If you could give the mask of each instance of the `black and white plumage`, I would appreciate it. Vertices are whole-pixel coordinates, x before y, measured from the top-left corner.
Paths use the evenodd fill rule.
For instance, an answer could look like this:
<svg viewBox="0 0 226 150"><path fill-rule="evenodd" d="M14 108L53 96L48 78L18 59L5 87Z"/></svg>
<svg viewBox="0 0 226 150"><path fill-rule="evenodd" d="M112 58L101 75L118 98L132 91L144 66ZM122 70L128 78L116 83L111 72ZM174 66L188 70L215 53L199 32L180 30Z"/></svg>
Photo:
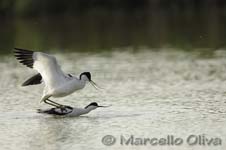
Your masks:
<svg viewBox="0 0 226 150"><path fill-rule="evenodd" d="M48 109L43 110L39 109L38 108L38 113L46 114L50 115L61 116L74 117L78 117L78 116L86 114L95 109L99 107L109 107L107 106L101 106L96 103L97 102L93 102L91 103L84 108L71 107L71 106L56 107Z"/></svg>
<svg viewBox="0 0 226 150"><path fill-rule="evenodd" d="M72 113L73 109L73 107L64 105L63 107L57 107L46 109L38 109L37 112L40 113L52 115L56 115L61 116L66 115Z"/></svg>
<svg viewBox="0 0 226 150"><path fill-rule="evenodd" d="M91 74L88 72L84 72L80 74L79 78L76 77L70 74L65 74L61 69L55 57L51 55L41 52L36 52L34 51L17 48L15 48L14 52L15 56L19 62L28 67L31 68L35 69L38 73L30 78L21 85L24 86L39 84L42 83L42 80L45 84L45 86L41 100L41 102L43 101L48 104L59 107L63 105L57 103L50 100L48 99L51 97L63 97L71 94L76 91L84 88L86 84L86 82L90 82L94 87L97 87L95 83L91 79Z"/></svg>

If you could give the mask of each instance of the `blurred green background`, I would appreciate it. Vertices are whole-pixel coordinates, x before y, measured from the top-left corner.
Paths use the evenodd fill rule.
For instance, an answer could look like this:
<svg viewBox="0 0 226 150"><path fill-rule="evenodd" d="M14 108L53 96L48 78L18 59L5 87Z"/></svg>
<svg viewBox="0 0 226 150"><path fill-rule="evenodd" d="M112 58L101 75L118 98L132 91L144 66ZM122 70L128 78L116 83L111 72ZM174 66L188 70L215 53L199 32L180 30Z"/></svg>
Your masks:
<svg viewBox="0 0 226 150"><path fill-rule="evenodd" d="M136 50L144 48L157 49L169 48L185 50L190 50L205 49L209 50L224 49L226 46L226 0L68 0L64 1L60 0L0 0L0 53L7 53L11 51L13 47L18 47L30 49L44 50L79 51L98 51L113 50L121 48Z"/></svg>

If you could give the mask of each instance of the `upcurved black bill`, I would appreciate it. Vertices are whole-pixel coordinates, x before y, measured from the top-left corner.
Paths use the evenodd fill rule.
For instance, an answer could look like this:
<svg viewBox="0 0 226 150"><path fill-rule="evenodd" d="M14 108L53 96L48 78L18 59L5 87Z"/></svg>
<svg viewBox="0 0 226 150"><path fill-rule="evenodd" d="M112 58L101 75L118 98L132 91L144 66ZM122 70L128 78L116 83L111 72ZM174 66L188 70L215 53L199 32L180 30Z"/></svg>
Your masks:
<svg viewBox="0 0 226 150"><path fill-rule="evenodd" d="M113 105L101 106L98 105L98 107L109 107Z"/></svg>
<svg viewBox="0 0 226 150"><path fill-rule="evenodd" d="M98 86L95 82L91 80L90 82L92 86L98 90L102 89L102 88Z"/></svg>

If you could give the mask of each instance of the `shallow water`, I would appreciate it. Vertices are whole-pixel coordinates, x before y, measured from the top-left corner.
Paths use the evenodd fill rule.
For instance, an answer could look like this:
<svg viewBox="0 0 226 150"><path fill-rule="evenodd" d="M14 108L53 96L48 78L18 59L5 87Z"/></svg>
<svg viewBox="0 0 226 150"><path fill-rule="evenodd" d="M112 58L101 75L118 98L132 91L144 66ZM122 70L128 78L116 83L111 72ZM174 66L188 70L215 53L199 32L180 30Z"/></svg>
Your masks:
<svg viewBox="0 0 226 150"><path fill-rule="evenodd" d="M59 118L37 114L36 109L49 107L44 104L40 104L39 101L42 94L43 85L27 87L21 87L20 84L35 72L19 64L14 58L9 55L2 56L0 63L1 76L0 81L1 86L0 91L0 113L0 141L1 149L35 149L107 149L206 149L226 149L226 131L225 127L226 123L226 92L226 51L220 50L209 53L203 52L199 51L189 52L173 50L164 50L152 51L143 49L138 52L125 51L121 52L118 50L109 52L91 53L55 53L63 70L76 75L84 71L90 71L93 75L93 80L97 82L105 90L97 91L91 86L87 85L85 89L67 97L59 99L56 101L73 106L83 107L90 103L95 101L102 105L112 105L111 107L105 108L99 108L84 116L75 118ZM122 145L120 142L122 136L127 138L131 135L138 138L165 138L169 135L183 139L183 143L179 146L167 145L163 146L159 145L154 146L149 144L145 145ZM198 135L204 135L207 139L216 138L220 138L222 142L221 146L195 145L191 146L186 142L186 138L191 134ZM116 139L115 145L110 146L105 146L102 142L102 138L106 135L113 135Z"/></svg>

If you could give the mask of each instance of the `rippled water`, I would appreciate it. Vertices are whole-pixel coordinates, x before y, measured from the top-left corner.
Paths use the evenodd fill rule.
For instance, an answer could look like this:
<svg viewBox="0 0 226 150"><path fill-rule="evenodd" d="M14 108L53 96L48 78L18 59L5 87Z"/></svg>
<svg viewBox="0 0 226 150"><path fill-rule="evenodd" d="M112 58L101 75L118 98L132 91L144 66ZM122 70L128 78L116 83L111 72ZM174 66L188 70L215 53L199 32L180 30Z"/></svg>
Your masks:
<svg viewBox="0 0 226 150"><path fill-rule="evenodd" d="M80 72L89 71L93 73L93 80L105 89L99 92L91 86L87 85L84 90L67 97L59 99L56 101L73 106L83 107L92 102L97 102L103 105L112 105L111 107L95 110L85 116L74 118L58 118L37 114L36 109L49 107L44 104L40 104L39 101L42 94L42 85L27 87L21 87L20 84L35 72L21 65L10 55L2 56L0 62L1 77L0 80L0 103L0 149L51 149L126 149L221 149L225 149L226 136L226 106L226 52L220 50L213 52L208 55L199 51L189 52L170 50L149 51L145 50L137 52L122 51L116 51L96 53L69 53L63 54L59 53L55 54L64 71L78 75ZM170 135L184 139L184 143L179 146L173 146L131 145L128 146L120 144L120 135L127 137L133 135L138 138L165 138ZM218 138L222 139L222 146L216 146L198 145L190 146L186 143L186 139L190 134L201 135L205 134L205 138ZM114 146L105 146L102 142L102 138L106 135L113 135L116 139Z"/></svg>

